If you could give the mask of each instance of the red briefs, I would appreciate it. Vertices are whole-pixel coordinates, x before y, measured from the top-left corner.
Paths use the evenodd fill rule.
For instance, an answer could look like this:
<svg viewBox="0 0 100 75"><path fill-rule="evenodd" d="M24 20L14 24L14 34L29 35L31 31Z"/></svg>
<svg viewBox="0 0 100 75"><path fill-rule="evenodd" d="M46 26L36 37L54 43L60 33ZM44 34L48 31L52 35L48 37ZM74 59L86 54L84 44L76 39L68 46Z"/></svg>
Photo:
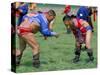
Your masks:
<svg viewBox="0 0 100 75"><path fill-rule="evenodd" d="M33 32L32 31L32 29L27 27L18 27L17 29L17 33L20 35L24 35L25 34Z"/></svg>

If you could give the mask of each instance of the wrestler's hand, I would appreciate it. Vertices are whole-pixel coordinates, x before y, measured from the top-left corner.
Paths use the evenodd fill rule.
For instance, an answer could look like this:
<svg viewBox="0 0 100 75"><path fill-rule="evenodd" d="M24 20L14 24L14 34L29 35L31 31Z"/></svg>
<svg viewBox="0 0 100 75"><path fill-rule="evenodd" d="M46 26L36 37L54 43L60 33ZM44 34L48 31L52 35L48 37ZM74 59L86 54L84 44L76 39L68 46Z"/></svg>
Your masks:
<svg viewBox="0 0 100 75"><path fill-rule="evenodd" d="M57 39L58 37L58 33L54 32L51 32L52 36L56 37Z"/></svg>
<svg viewBox="0 0 100 75"><path fill-rule="evenodd" d="M58 32L55 36L57 39L59 36Z"/></svg>
<svg viewBox="0 0 100 75"><path fill-rule="evenodd" d="M44 36L44 40L47 40L48 37Z"/></svg>

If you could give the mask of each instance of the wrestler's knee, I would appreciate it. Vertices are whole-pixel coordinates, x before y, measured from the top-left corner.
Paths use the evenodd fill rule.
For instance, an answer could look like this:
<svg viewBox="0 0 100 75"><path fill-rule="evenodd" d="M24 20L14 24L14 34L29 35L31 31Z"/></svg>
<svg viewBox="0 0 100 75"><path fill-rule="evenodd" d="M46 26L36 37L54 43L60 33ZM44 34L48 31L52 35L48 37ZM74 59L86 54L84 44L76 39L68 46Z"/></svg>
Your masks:
<svg viewBox="0 0 100 75"><path fill-rule="evenodd" d="M91 47L90 48L90 43L88 42L86 42L86 48L90 49Z"/></svg>
<svg viewBox="0 0 100 75"><path fill-rule="evenodd" d="M39 44L35 44L34 47L35 50L39 50L39 46L40 48Z"/></svg>

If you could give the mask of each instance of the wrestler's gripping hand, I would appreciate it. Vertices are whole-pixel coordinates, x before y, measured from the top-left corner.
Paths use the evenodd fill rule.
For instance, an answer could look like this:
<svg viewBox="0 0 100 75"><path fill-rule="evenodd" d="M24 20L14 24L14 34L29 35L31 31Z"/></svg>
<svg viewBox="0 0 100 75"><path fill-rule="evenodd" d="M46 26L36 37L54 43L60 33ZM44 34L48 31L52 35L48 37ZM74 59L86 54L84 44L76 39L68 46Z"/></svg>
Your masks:
<svg viewBox="0 0 100 75"><path fill-rule="evenodd" d="M59 37L59 34L55 32L51 32L52 35L57 38Z"/></svg>

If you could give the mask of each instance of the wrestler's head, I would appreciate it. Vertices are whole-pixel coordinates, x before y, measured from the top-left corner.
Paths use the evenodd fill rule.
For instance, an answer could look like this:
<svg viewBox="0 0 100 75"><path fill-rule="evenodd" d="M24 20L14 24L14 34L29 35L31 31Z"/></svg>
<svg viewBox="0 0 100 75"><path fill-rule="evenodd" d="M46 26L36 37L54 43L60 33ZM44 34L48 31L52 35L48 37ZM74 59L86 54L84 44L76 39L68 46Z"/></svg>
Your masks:
<svg viewBox="0 0 100 75"><path fill-rule="evenodd" d="M67 15L63 17L63 21L65 25L71 25L72 24L71 17Z"/></svg>
<svg viewBox="0 0 100 75"><path fill-rule="evenodd" d="M56 14L54 10L50 10L46 13L46 17L49 22L53 20L56 16Z"/></svg>

